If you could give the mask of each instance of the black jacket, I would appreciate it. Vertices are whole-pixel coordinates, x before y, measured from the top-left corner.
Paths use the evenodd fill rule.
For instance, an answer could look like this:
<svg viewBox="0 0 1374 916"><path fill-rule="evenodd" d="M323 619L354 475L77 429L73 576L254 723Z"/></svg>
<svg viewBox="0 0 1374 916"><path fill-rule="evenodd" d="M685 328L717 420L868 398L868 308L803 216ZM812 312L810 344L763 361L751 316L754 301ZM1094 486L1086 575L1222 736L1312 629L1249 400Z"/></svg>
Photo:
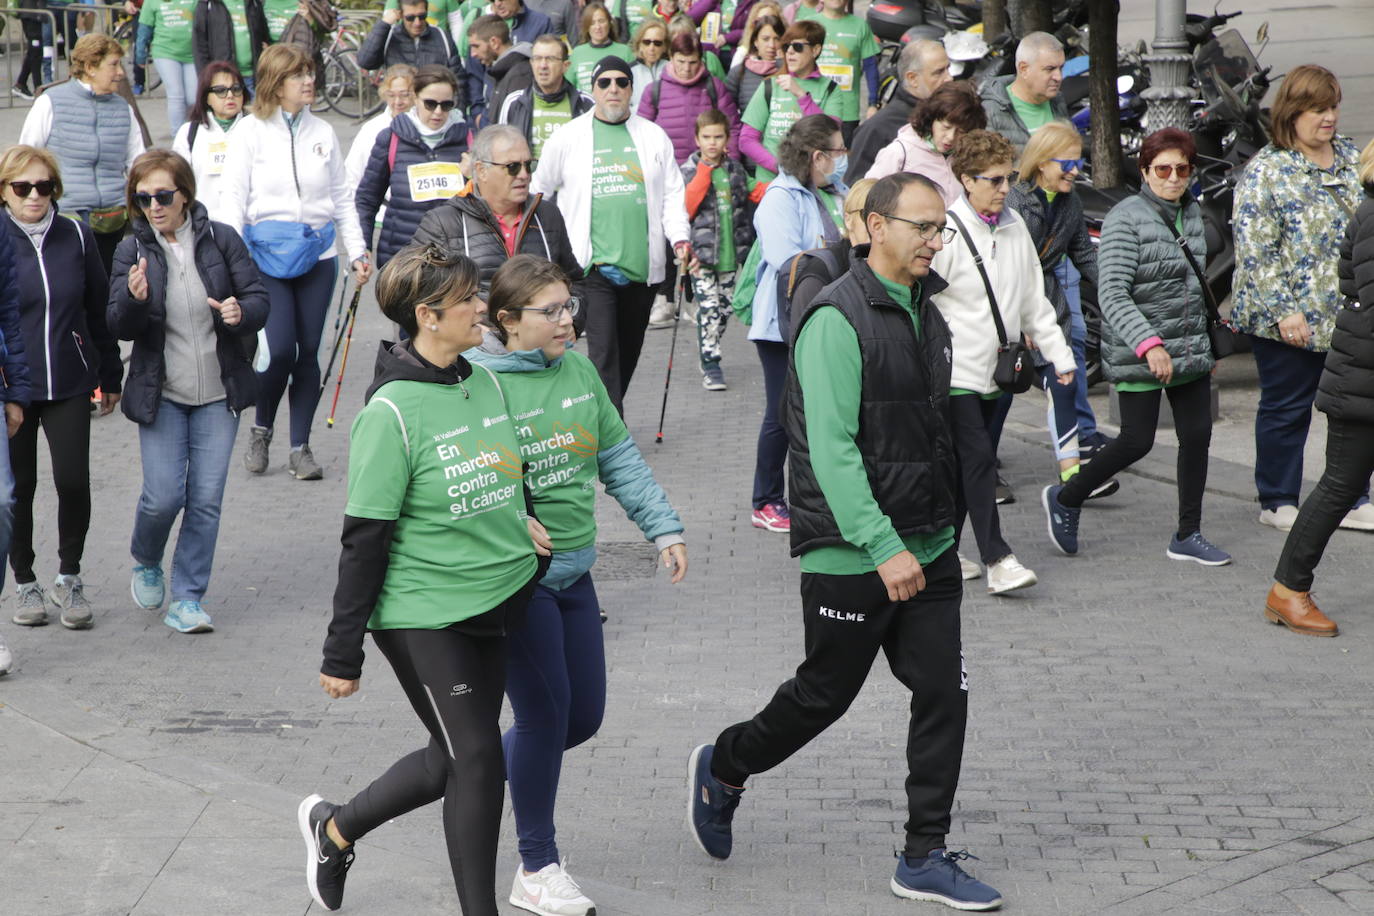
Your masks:
<svg viewBox="0 0 1374 916"><path fill-rule="evenodd" d="M202 71L209 62L224 61L237 64L237 55L232 16L226 0L198 0L193 15L192 33L194 62L197 72ZM262 0L232 0L243 6L248 28L254 71L264 43L270 41Z"/></svg>
<svg viewBox="0 0 1374 916"><path fill-rule="evenodd" d="M108 287L106 275L92 232L86 225L61 216L55 202L52 222L36 246L9 215L1 216L11 242L25 352L29 369L32 401L59 400L89 394L98 386L105 393L120 393L123 368L117 341L107 329L105 310Z"/></svg>
<svg viewBox="0 0 1374 916"><path fill-rule="evenodd" d="M907 92L899 82L893 97L872 117L862 123L855 132L851 140L847 173L851 182L864 178L879 152L896 138L898 131L909 123L911 114L918 100Z"/></svg>
<svg viewBox="0 0 1374 916"><path fill-rule="evenodd" d="M487 297L492 276L509 257L498 223L489 206L477 194L474 182L466 190L425 214L413 238L418 243L435 242L451 253L465 255L477 263L482 297ZM574 280L581 280L583 272L572 250L562 215L556 206L537 195L530 197L522 214L515 253L531 254L555 262Z"/></svg>
<svg viewBox="0 0 1374 916"><path fill-rule="evenodd" d="M28 40L41 39L43 24L50 21L47 16L37 12L21 12L17 15L21 23L23 37ZM15 7L19 10L30 10L35 11L48 9L46 0L19 0Z"/></svg>
<svg viewBox="0 0 1374 916"><path fill-rule="evenodd" d="M862 358L862 390L857 443L874 498L900 536L935 532L954 523L958 473L949 418L949 389L952 362L949 328L929 299L946 285L934 272L923 280L917 305L922 330L918 341L908 312L892 301L865 261L868 245L852 250L847 274L823 289L803 313L795 317L793 342L815 310L827 305L836 307L857 331ZM797 376L793 348L781 411L789 442L789 504L791 512L791 552L795 556L814 548L845 543L810 463L803 395Z"/></svg>
<svg viewBox="0 0 1374 916"><path fill-rule="evenodd" d="M571 118L576 118L594 107L594 100L589 96L577 90L573 84L565 79L557 91L551 94L544 94L533 84L508 96L504 106L505 110L497 112L501 123L515 127L523 133L527 142L532 144L533 108L535 95L546 103L558 103L570 99Z"/></svg>
<svg viewBox="0 0 1374 916"><path fill-rule="evenodd" d="M459 162L467 147L468 126L462 122L451 125L441 142L433 149L422 139L415 123L406 113L396 117L377 137L355 194L355 206L361 226L371 227L389 189L391 198L386 203L386 213L376 246L378 270L397 252L411 241L425 213L443 204L443 199L417 202L412 199L408 170L410 166L431 162ZM393 135L396 139L394 165L389 159Z"/></svg>
<svg viewBox="0 0 1374 916"><path fill-rule="evenodd" d="M489 92L487 108L487 123L498 123L506 99L515 93L532 87L534 82L531 62L532 46L527 43L520 43L513 46L487 69Z"/></svg>
<svg viewBox="0 0 1374 916"><path fill-rule="evenodd" d="M412 38L405 30L403 21L390 26L379 17L356 55L357 65L365 70L381 70L396 64L406 64L418 68L425 65L438 65L447 67L458 77L459 89L456 99L460 110L467 110L466 93L462 76L466 66L446 28L430 26L417 38Z"/></svg>
<svg viewBox="0 0 1374 916"><path fill-rule="evenodd" d="M1366 186L1366 197L1349 223L1340 249L1338 272L1341 293L1346 299L1345 306L1338 315L1314 405L1332 417L1343 420L1374 424L1374 186Z"/></svg>
<svg viewBox="0 0 1374 916"><path fill-rule="evenodd" d="M167 266L164 253L147 221L140 218L131 222L132 235L121 241L114 256L107 313L108 326L118 339L134 341L122 405L123 413L138 424L150 424L156 419L164 381L165 301ZM243 316L236 327L225 326L217 312L214 316L216 350L226 395L226 408L237 414L256 402L256 378L251 359L258 332L265 324L270 306L265 287L244 242L230 226L210 222L203 204L195 203L190 215L195 240L194 261L208 296L221 300L230 296L237 298ZM129 269L141 258L147 258L148 300L136 301L129 292L127 281Z"/></svg>

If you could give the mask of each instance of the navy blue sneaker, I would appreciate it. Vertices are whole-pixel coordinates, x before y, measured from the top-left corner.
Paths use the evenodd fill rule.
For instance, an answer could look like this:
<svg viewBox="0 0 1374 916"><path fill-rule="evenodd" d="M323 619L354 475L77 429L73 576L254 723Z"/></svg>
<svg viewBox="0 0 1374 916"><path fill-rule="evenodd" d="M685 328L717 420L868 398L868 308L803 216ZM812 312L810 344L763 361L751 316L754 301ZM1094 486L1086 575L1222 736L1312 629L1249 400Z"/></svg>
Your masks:
<svg viewBox="0 0 1374 916"><path fill-rule="evenodd" d="M1099 432L1094 432L1087 437L1079 436L1079 457L1081 462L1089 462L1115 440Z"/></svg>
<svg viewBox="0 0 1374 916"><path fill-rule="evenodd" d="M967 874L958 864L958 860L978 858L965 851L949 852L941 848L930 852L927 857L914 863L905 856L899 855L896 871L890 883L891 892L902 898L941 903L960 910L971 911L990 911L1002 906L1002 897L995 889Z"/></svg>
<svg viewBox="0 0 1374 916"><path fill-rule="evenodd" d="M1051 485L1042 490L1042 505L1046 513L1048 533L1055 547L1067 555L1075 555L1078 551L1078 528L1081 509L1065 507L1057 500L1064 487L1063 485Z"/></svg>
<svg viewBox="0 0 1374 916"><path fill-rule="evenodd" d="M727 859L732 851L732 819L744 789L726 786L713 776L710 769L714 746L710 744L703 744L694 749L689 759L688 772L689 793L688 810L688 828L698 846L711 857L722 860Z"/></svg>
<svg viewBox="0 0 1374 916"><path fill-rule="evenodd" d="M1198 530L1180 541L1175 534L1165 552L1168 558L1176 560L1190 560L1205 566L1223 566L1232 563L1231 556L1208 541Z"/></svg>

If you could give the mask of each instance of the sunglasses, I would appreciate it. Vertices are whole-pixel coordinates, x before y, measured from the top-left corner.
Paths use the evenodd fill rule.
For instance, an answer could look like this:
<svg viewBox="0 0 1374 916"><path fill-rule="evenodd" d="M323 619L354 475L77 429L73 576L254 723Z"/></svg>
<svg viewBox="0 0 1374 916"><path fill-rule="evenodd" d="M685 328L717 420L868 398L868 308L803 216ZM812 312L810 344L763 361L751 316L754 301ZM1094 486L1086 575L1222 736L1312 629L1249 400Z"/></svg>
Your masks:
<svg viewBox="0 0 1374 916"><path fill-rule="evenodd" d="M574 318L580 310L580 300L576 297L572 297L564 302L558 303L545 307L521 307L518 311L528 311L540 313L551 323L555 323L559 321L564 310Z"/></svg>
<svg viewBox="0 0 1374 916"><path fill-rule="evenodd" d="M1081 171L1085 160L1081 157L1079 158L1071 159L1051 158L1051 160L1059 165L1064 172Z"/></svg>
<svg viewBox="0 0 1374 916"><path fill-rule="evenodd" d="M616 87L623 89L628 88L631 84L631 79L628 77L600 77L595 80L596 87L603 90L609 89L613 82Z"/></svg>
<svg viewBox="0 0 1374 916"><path fill-rule="evenodd" d="M231 95L240 97L244 95L245 87L241 84L234 84L229 86L217 86L209 87L207 91L216 96L222 98Z"/></svg>
<svg viewBox="0 0 1374 916"><path fill-rule="evenodd" d="M433 112L437 109L447 112L452 111L456 105L456 101L452 99L445 100L425 99L420 100L427 111Z"/></svg>
<svg viewBox="0 0 1374 916"><path fill-rule="evenodd" d="M414 22L427 19L427 14L408 14L403 17L406 22Z"/></svg>
<svg viewBox="0 0 1374 916"><path fill-rule="evenodd" d="M1176 165L1152 165L1151 167L1156 177L1163 179L1168 179L1176 172L1179 179L1185 179L1189 177L1193 170L1192 164L1188 163Z"/></svg>
<svg viewBox="0 0 1374 916"><path fill-rule="evenodd" d="M665 41L661 39L652 39L646 38L641 40L641 45L648 45L656 47L664 47Z"/></svg>
<svg viewBox="0 0 1374 916"><path fill-rule="evenodd" d="M505 170L509 176L513 178L519 175L523 168L528 174L532 174L537 165L538 159L530 159L528 160L518 160L504 163L500 163L488 160L478 160L495 168L500 168Z"/></svg>
<svg viewBox="0 0 1374 916"><path fill-rule="evenodd" d="M18 181L9 181L9 187L18 198L28 198L33 191L37 191L39 197L49 197L53 194L55 187L55 180L41 180L36 182Z"/></svg>
<svg viewBox="0 0 1374 916"><path fill-rule="evenodd" d="M792 51L796 53L802 53L816 47L804 41L793 41L784 45L784 49Z"/></svg>
<svg viewBox="0 0 1374 916"><path fill-rule="evenodd" d="M148 209L154 200L162 207L167 207L171 206L178 191L174 189L151 192L135 192L134 197L135 203L142 209Z"/></svg>
<svg viewBox="0 0 1374 916"><path fill-rule="evenodd" d="M994 187L1001 187L1005 186L1009 187L1013 179L1013 175L1005 175L996 177L992 177L981 175L973 175L975 179L987 181Z"/></svg>

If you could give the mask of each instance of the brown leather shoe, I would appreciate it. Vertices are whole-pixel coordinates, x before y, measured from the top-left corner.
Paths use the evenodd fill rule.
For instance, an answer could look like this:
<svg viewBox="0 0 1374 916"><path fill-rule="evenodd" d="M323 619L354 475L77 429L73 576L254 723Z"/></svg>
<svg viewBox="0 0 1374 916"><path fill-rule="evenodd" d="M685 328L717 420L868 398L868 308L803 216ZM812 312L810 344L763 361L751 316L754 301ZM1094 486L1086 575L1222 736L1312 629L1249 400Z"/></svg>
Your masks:
<svg viewBox="0 0 1374 916"><path fill-rule="evenodd" d="M1300 634L1325 637L1334 637L1338 635L1338 628L1335 622L1325 616L1313 602L1309 592L1291 592L1289 597L1280 596L1277 585L1270 590L1266 600L1265 617L1273 623L1286 626L1291 630Z"/></svg>

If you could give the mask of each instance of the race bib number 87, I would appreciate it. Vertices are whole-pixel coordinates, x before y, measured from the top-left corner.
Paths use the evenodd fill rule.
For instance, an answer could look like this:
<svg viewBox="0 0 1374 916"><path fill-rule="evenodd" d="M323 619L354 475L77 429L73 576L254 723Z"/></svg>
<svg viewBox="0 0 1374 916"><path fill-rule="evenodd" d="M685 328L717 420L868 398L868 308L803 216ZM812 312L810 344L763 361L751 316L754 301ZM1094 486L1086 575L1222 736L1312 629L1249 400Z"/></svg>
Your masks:
<svg viewBox="0 0 1374 916"><path fill-rule="evenodd" d="M458 163L448 162L428 162L411 165L407 169L407 176L412 200L418 202L447 199L453 197L462 187L464 180Z"/></svg>

